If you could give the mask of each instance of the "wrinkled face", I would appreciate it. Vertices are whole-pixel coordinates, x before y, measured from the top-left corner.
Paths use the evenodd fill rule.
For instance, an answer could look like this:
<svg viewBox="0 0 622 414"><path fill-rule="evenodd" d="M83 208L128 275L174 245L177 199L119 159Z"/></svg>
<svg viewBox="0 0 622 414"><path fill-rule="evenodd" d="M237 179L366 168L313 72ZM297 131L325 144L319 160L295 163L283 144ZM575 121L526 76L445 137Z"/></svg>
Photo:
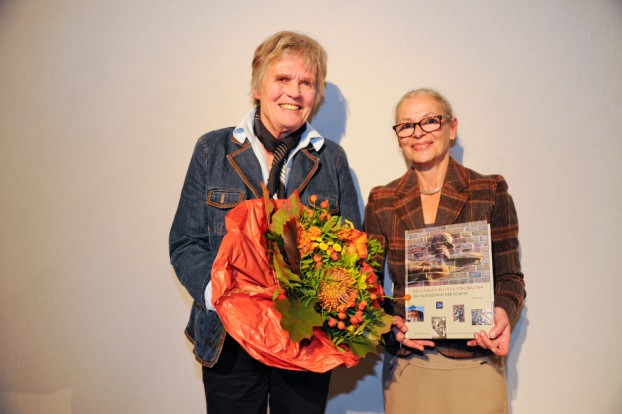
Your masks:
<svg viewBox="0 0 622 414"><path fill-rule="evenodd" d="M274 137L281 138L298 129L306 122L312 112L316 96L316 73L306 68L302 59L296 55L274 60L270 65L262 82L259 90L253 90L253 96L260 101L261 111L261 120Z"/></svg>
<svg viewBox="0 0 622 414"><path fill-rule="evenodd" d="M450 141L456 137L458 123L457 119L453 118L449 120L443 119L441 128L432 132L426 132L421 129L420 126L416 126L413 136L406 138L398 138L398 142L406 157L418 167L428 168L447 160L449 156ZM412 122L418 122L425 118L440 115L446 115L443 110L441 104L433 97L422 94L407 99L402 102L397 110L397 123Z"/></svg>

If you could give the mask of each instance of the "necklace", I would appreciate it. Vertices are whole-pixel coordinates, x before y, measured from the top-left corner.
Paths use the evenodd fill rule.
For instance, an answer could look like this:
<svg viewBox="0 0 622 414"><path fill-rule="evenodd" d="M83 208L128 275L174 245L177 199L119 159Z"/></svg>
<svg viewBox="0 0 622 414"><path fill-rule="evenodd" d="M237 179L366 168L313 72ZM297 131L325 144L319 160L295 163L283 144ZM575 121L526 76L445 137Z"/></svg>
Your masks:
<svg viewBox="0 0 622 414"><path fill-rule="evenodd" d="M432 195L437 193L441 191L443 187L443 185L440 186L431 190L427 190L427 191L420 188L420 193L424 195Z"/></svg>

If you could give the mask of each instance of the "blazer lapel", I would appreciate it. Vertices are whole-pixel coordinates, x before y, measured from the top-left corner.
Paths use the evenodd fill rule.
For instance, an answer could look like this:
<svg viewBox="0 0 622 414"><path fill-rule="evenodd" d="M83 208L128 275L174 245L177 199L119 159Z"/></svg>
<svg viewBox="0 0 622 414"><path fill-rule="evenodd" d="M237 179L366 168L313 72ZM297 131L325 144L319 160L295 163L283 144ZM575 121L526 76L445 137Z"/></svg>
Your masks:
<svg viewBox="0 0 622 414"><path fill-rule="evenodd" d="M451 224L455 223L467 203L469 196L468 188L469 184L467 175L465 169L458 164L452 157L450 161L436 217L435 224L437 226Z"/></svg>
<svg viewBox="0 0 622 414"><path fill-rule="evenodd" d="M407 172L403 177L396 190L396 195L397 199L395 207L397 215L400 219L407 230L413 230L425 227L421 202L416 175L413 169L409 168Z"/></svg>
<svg viewBox="0 0 622 414"><path fill-rule="evenodd" d="M227 158L230 163L237 173L247 186L253 193L256 198L262 198L261 185L261 176L262 178L261 168L253 151L251 146L246 143L240 144L233 136L231 139L231 143L233 147L233 151L227 154Z"/></svg>
<svg viewBox="0 0 622 414"><path fill-rule="evenodd" d="M451 157L441 196L435 222L435 226L453 224L458 218L465 207L469 198L468 188L469 184L466 170ZM414 171L411 167L398 185L396 191L397 201L395 207L398 216L407 230L420 229L425 227L419 189L417 179Z"/></svg>
<svg viewBox="0 0 622 414"><path fill-rule="evenodd" d="M319 157L315 155L307 148L298 151L300 152L294 157L288 180L288 195L292 193L296 190L300 193L302 193L304 189L315 174L319 165Z"/></svg>

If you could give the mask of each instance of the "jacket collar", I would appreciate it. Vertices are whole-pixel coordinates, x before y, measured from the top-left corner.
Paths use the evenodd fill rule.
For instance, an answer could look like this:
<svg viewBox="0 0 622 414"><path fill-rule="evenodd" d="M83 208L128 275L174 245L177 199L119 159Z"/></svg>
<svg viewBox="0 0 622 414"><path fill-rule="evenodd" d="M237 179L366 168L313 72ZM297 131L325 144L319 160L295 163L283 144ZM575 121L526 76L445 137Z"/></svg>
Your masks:
<svg viewBox="0 0 622 414"><path fill-rule="evenodd" d="M240 143L235 137L231 137L230 143L233 149L227 156L229 162L237 173L247 186L253 193L256 198L262 198L262 193L261 187L262 181L261 167L249 142ZM288 180L288 195L292 193L296 190L301 194L309 182L315 174L319 166L319 158L314 150L314 146L310 146L300 150L293 159Z"/></svg>
<svg viewBox="0 0 622 414"><path fill-rule="evenodd" d="M269 172L263 146L254 134L253 125L256 109L254 108L246 114L232 133L229 152L227 158L237 173L257 198L262 197L261 185L263 176L267 181ZM306 129L302 135L298 146L291 153L286 170L288 194L291 194L295 189L301 193L317 170L319 163L319 157L315 155L324 145L324 138L307 122Z"/></svg>
<svg viewBox="0 0 622 414"><path fill-rule="evenodd" d="M464 208L469 198L469 182L466 169L450 157L449 164L434 225L437 226L454 223ZM416 175L414 169L410 168L397 184L396 193L397 200L395 208L398 216L402 221L407 229L419 229L425 227L422 208L419 188Z"/></svg>

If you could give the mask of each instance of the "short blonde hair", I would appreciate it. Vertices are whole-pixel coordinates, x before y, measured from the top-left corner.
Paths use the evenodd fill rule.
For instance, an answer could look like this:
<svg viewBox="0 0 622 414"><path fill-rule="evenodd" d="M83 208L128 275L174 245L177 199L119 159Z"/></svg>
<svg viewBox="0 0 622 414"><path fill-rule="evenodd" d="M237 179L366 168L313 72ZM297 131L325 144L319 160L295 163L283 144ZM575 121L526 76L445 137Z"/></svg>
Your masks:
<svg viewBox="0 0 622 414"><path fill-rule="evenodd" d="M315 71L316 79L316 97L312 113L315 113L323 101L325 90L325 81L327 70L327 54L323 47L315 40L303 34L287 31L281 31L271 36L258 46L255 51L252 63L251 95L254 106L259 106L259 100L253 97L253 91L259 91L263 80L270 65L274 60L292 56L300 56L303 60L307 69Z"/></svg>
<svg viewBox="0 0 622 414"><path fill-rule="evenodd" d="M417 96L424 95L429 96L435 99L441 106L444 112L443 115L447 115L453 118L453 110L448 100L441 93L436 90L428 88L418 88L410 91L403 95L401 99L398 102L395 108L395 122L398 122L398 111L402 103L406 100Z"/></svg>

